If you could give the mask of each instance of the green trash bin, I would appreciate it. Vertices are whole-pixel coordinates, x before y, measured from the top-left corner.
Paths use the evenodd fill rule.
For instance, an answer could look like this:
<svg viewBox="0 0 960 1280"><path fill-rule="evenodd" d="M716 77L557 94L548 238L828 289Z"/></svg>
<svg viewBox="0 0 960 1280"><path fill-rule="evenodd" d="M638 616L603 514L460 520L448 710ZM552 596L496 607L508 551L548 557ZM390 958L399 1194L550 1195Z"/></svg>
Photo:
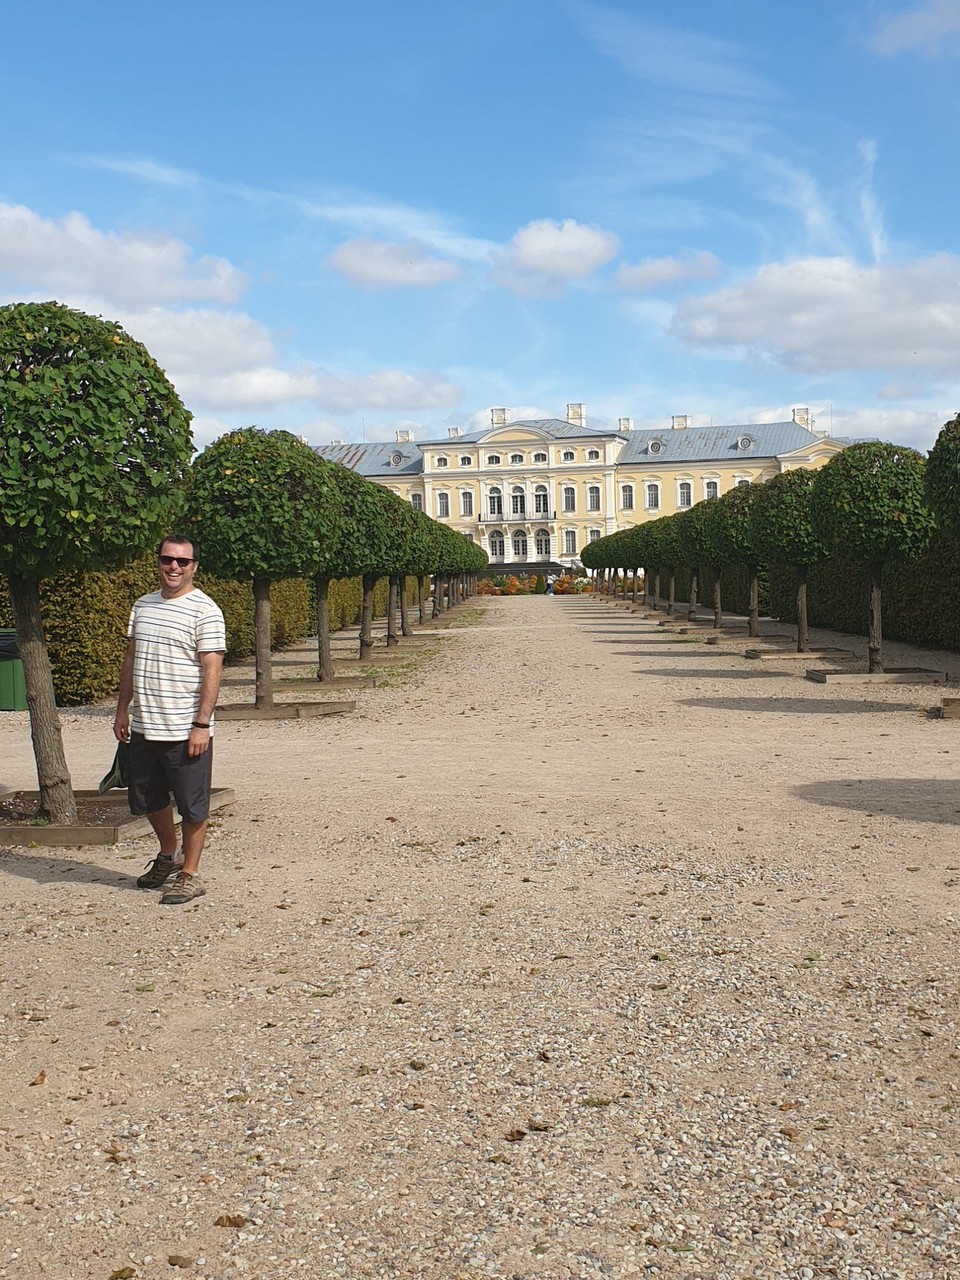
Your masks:
<svg viewBox="0 0 960 1280"><path fill-rule="evenodd" d="M0 629L0 711L27 711L27 706L23 666L16 640L16 633L14 629Z"/></svg>

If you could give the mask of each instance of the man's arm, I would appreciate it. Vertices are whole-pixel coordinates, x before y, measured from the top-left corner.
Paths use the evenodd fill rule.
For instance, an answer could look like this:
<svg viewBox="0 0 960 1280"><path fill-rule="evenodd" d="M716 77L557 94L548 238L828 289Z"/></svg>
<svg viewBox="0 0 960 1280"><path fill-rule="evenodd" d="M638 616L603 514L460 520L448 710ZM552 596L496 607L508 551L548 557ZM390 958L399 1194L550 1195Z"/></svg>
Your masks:
<svg viewBox="0 0 960 1280"><path fill-rule="evenodd" d="M128 742L130 738L130 721L128 711L133 695L133 675L135 644L134 637L129 637L127 646L120 672L117 708L113 729L117 741Z"/></svg>
<svg viewBox="0 0 960 1280"><path fill-rule="evenodd" d="M199 707L195 720L208 727L216 705L219 690L224 656L223 652L200 652L199 657L202 669ZM208 751L210 740L210 728L202 728L192 727L188 742L188 756L196 756Z"/></svg>

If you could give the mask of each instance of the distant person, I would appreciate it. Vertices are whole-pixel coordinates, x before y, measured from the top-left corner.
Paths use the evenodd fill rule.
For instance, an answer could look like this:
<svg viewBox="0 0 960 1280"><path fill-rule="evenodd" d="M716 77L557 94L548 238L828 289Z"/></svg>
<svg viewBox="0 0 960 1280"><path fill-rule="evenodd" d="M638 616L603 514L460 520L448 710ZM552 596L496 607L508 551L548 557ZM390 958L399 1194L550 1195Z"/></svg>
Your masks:
<svg viewBox="0 0 960 1280"><path fill-rule="evenodd" d="M114 734L119 741L129 743L128 798L132 815L146 815L161 844L159 853L136 883L140 888L162 888L172 879L159 901L164 905L183 905L206 893L198 871L207 829L211 791L213 714L217 699L226 644L224 616L214 601L192 584L198 565L196 546L190 538L172 534L164 538L158 553L160 590L142 596L133 604L128 629L128 643L121 670ZM172 793L182 820L182 842L178 844L171 800Z"/></svg>
<svg viewBox="0 0 960 1280"><path fill-rule="evenodd" d="M546 595L555 595L555 587L556 577L552 574L548 574L546 580Z"/></svg>

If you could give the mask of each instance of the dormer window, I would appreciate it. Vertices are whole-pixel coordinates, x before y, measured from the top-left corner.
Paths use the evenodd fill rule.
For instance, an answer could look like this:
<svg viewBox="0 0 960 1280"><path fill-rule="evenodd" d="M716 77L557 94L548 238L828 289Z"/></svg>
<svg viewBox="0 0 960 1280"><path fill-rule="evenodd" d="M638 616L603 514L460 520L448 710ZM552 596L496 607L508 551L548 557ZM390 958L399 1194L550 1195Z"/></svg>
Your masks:
<svg viewBox="0 0 960 1280"><path fill-rule="evenodd" d="M736 443L737 450L744 451L749 450L752 446L754 442L752 438L747 435L740 436Z"/></svg>
<svg viewBox="0 0 960 1280"><path fill-rule="evenodd" d="M599 460L600 456L599 450L594 449L590 449L587 453L587 460L592 461Z"/></svg>
<svg viewBox="0 0 960 1280"><path fill-rule="evenodd" d="M390 465L396 467L402 465L403 461L403 454L396 452L390 456Z"/></svg>
<svg viewBox="0 0 960 1280"><path fill-rule="evenodd" d="M662 453L665 447L664 442L655 438L648 443L648 454L657 455Z"/></svg>
<svg viewBox="0 0 960 1280"><path fill-rule="evenodd" d="M448 467L448 458L443 455L438 455L435 460L435 464L438 468L441 467Z"/></svg>
<svg viewBox="0 0 960 1280"><path fill-rule="evenodd" d="M486 462L488 466L497 466L501 465L501 456L498 454L491 454L487 456Z"/></svg>

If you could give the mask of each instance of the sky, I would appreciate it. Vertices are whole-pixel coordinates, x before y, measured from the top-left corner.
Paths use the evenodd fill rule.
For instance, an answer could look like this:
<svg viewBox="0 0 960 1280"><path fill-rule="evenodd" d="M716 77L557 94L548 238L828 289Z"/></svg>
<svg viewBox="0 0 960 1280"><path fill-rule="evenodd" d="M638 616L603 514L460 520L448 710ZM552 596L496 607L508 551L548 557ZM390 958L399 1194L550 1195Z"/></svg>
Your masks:
<svg viewBox="0 0 960 1280"><path fill-rule="evenodd" d="M564 417L567 402L585 403L589 425L661 427L685 413L699 426L784 420L800 405L836 435L887 439L926 451L960 406L960 0L338 0L165 0L163 5L0 0L9 37L0 44L0 77L8 107L0 137L0 303L53 299L120 322L156 356L192 413L197 447L240 424L291 430L312 442L392 440L399 427L424 440L487 425L493 405L520 417Z"/></svg>

